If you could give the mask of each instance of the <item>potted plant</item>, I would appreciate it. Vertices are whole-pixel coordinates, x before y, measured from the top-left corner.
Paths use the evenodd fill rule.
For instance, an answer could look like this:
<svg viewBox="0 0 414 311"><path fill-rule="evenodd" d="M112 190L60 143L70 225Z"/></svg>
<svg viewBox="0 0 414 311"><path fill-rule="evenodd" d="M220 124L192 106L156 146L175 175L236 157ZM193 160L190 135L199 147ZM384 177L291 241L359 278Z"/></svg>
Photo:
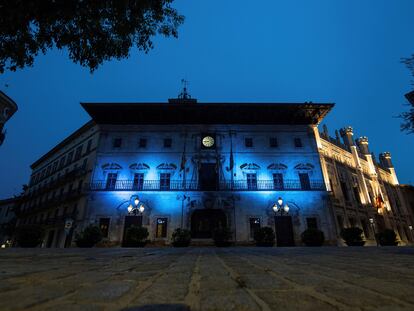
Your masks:
<svg viewBox="0 0 414 311"><path fill-rule="evenodd" d="M94 225L88 225L84 230L79 233L76 234L75 238L75 242L78 247L83 248L90 248L94 246L99 242L102 240L102 233L99 227Z"/></svg>
<svg viewBox="0 0 414 311"><path fill-rule="evenodd" d="M272 228L270 227L261 227L263 228L258 228L254 233L254 239L256 243L256 246L265 247L270 247L274 246L275 242L275 234Z"/></svg>
<svg viewBox="0 0 414 311"><path fill-rule="evenodd" d="M178 228L176 229L175 229L172 235L172 243L174 247L187 247L190 245L191 239L191 233L190 231L185 229Z"/></svg>
<svg viewBox="0 0 414 311"><path fill-rule="evenodd" d="M226 227L221 227L223 228L218 228L213 231L213 239L216 246L221 247L226 247L231 245L232 231L230 231L230 229Z"/></svg>
<svg viewBox="0 0 414 311"><path fill-rule="evenodd" d="M398 244L397 237L395 233L392 229L384 229L383 231L376 234L376 238L378 242L381 246L397 246Z"/></svg>
<svg viewBox="0 0 414 311"><path fill-rule="evenodd" d="M325 239L323 231L319 230L315 228L309 228L302 232L301 237L303 243L307 246L322 246L324 242Z"/></svg>
<svg viewBox="0 0 414 311"><path fill-rule="evenodd" d="M39 246L42 242L45 234L45 231L43 227L39 225L33 224L25 224L27 225L22 225L17 228L16 233L16 241L19 246L24 248L35 247Z"/></svg>
<svg viewBox="0 0 414 311"><path fill-rule="evenodd" d="M148 241L147 240L149 233L147 228L146 227L138 226L132 226L126 230L126 234L124 246L129 247L144 247Z"/></svg>
<svg viewBox="0 0 414 311"><path fill-rule="evenodd" d="M363 233L362 229L361 229L357 227L349 227L351 228L346 228L342 229L341 234L340 234L342 238L348 246L362 246L366 243L365 242L362 237L362 233Z"/></svg>

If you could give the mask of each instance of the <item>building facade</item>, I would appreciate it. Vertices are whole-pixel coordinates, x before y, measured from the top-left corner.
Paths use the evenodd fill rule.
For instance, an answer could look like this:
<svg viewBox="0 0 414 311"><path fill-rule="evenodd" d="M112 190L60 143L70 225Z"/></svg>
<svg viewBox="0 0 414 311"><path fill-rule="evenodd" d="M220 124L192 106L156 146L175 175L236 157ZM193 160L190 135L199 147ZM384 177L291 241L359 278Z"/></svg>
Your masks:
<svg viewBox="0 0 414 311"><path fill-rule="evenodd" d="M186 97L164 103L138 103L132 104L82 103L92 120L33 164L31 180L20 207L18 224L41 223L49 230L43 246L50 247L62 247L71 245L74 233L91 224L99 225L108 243L122 244L126 229L132 225L141 225L148 228L151 241L169 245L172 233L177 227L191 230L193 240L202 242L211 238L213 229L225 226L231 228L236 243L249 244L257 227L269 226L275 229L278 246L301 245L300 235L306 228L317 228L323 231L328 244L338 245L340 228L346 226L361 226L369 243L375 243L374 232L384 227L391 227L398 231L402 243L409 243L410 238L404 232L413 221L403 201L394 199L399 196L398 182L389 154L383 154L381 164L376 163L368 151L368 141L363 139L353 142L351 128L343 129L344 144L339 138L331 139L326 129L319 134L318 125L332 108L333 104L229 103L199 103Z"/></svg>
<svg viewBox="0 0 414 311"><path fill-rule="evenodd" d="M4 129L6 123L13 115L17 110L18 108L16 103L9 97L4 93L0 90L0 146L3 143L6 135L6 133Z"/></svg>
<svg viewBox="0 0 414 311"><path fill-rule="evenodd" d="M11 198L0 200L0 247L5 247L11 244L13 228L14 228L16 220L15 210L19 197Z"/></svg>

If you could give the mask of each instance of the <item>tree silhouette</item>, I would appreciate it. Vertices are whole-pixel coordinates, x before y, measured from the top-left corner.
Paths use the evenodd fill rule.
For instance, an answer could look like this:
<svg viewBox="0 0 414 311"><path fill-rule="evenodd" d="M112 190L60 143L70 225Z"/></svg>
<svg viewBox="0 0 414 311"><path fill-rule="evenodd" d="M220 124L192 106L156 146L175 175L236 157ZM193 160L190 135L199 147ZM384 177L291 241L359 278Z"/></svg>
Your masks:
<svg viewBox="0 0 414 311"><path fill-rule="evenodd" d="M146 53L153 48L152 37L157 34L178 37L177 27L184 22L184 17L171 7L173 0L80 0L76 1L54 0L0 0L0 74L6 70L14 71L18 68L32 66L35 58L41 51L44 55L51 48L67 49L71 60L93 71L106 60L127 58L130 54L130 50L133 46Z"/></svg>
<svg viewBox="0 0 414 311"><path fill-rule="evenodd" d="M410 106L409 110L400 114L400 118L404 119L401 125L401 130L410 133L414 133L414 91L413 91L408 94L406 94L406 97L410 104L408 105ZM414 78L414 54L410 56L412 57L402 59L402 63L404 63L407 68L411 73L411 74ZM412 85L414 86L414 81L413 79Z"/></svg>

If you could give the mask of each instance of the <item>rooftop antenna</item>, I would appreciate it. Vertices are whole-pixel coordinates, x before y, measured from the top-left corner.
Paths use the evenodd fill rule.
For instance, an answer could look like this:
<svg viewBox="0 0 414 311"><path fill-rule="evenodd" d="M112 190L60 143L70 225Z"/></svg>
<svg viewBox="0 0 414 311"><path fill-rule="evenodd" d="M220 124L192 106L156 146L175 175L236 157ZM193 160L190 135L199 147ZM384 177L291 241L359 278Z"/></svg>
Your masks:
<svg viewBox="0 0 414 311"><path fill-rule="evenodd" d="M192 103L197 103L197 100L192 98L188 91L188 87L189 83L186 79L181 79L182 89L177 98L169 99L169 103L187 103L185 104Z"/></svg>

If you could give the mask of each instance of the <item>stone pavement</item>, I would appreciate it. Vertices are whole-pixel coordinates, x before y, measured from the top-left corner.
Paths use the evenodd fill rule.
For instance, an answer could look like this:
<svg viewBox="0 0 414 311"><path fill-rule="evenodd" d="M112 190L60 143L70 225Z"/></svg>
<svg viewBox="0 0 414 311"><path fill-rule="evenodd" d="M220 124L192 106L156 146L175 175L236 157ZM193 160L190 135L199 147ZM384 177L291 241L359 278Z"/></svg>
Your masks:
<svg viewBox="0 0 414 311"><path fill-rule="evenodd" d="M395 247L385 248L370 247L276 248L235 247L225 248L205 247L199 248L90 249L0 249L0 310L174 310L178 311L191 310L253 310L394 310L414 310L414 248Z"/></svg>

